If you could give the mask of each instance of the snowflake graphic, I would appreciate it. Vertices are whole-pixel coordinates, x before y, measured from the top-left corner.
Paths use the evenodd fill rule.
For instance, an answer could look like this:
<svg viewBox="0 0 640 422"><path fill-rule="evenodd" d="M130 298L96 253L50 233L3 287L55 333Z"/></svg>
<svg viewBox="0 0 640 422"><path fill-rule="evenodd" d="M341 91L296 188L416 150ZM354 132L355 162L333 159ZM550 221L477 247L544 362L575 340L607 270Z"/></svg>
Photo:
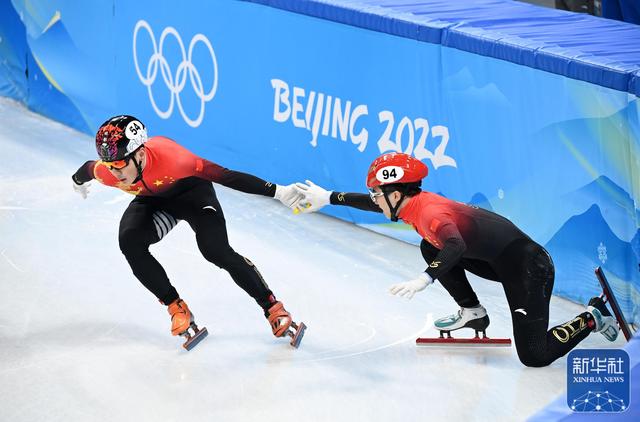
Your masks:
<svg viewBox="0 0 640 422"><path fill-rule="evenodd" d="M601 241L597 249L598 251L598 258L604 265L608 258L607 253L607 248Z"/></svg>

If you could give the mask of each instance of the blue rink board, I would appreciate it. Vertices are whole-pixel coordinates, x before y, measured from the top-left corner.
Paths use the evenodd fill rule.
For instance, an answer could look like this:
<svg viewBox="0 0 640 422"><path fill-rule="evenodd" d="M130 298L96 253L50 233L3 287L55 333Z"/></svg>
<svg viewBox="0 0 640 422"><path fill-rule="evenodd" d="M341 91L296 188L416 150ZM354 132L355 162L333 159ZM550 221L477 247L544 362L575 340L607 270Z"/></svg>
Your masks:
<svg viewBox="0 0 640 422"><path fill-rule="evenodd" d="M245 0L255 3L368 29L454 48L515 63L626 92L640 96L640 26L623 22L536 6L512 0L332 0Z"/></svg>

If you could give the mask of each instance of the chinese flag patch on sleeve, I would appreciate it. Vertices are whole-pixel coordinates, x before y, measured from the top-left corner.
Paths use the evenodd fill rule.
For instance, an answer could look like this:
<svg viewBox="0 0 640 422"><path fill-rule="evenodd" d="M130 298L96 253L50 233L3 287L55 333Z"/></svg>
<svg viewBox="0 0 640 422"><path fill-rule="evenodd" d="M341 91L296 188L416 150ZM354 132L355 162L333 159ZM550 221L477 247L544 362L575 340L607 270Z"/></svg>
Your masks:
<svg viewBox="0 0 640 422"><path fill-rule="evenodd" d="M433 218L430 223L429 225L429 229L432 233L436 233L441 224L441 221L436 218Z"/></svg>

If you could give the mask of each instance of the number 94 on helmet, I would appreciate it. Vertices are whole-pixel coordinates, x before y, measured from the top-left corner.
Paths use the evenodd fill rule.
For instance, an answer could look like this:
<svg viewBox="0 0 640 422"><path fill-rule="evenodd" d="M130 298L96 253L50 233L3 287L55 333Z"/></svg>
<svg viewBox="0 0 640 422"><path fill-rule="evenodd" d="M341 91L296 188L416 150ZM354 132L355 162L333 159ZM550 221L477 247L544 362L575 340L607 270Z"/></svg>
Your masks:
<svg viewBox="0 0 640 422"><path fill-rule="evenodd" d="M401 153L388 153L380 156L373 161L369 168L367 175L366 184L368 189L372 190L376 187L380 187L388 185L420 184L421 180L427 176L428 172L427 166L421 161L407 154Z"/></svg>

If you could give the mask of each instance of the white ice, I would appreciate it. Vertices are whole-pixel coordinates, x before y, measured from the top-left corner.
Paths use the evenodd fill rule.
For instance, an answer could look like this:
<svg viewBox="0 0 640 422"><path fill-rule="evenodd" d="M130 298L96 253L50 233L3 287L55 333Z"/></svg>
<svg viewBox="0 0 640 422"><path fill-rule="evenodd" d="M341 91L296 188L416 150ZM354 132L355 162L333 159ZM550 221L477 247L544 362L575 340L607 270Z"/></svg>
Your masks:
<svg viewBox="0 0 640 422"><path fill-rule="evenodd" d="M226 215L232 246L256 264L276 294L297 319L309 325L300 349L294 351L286 340L274 338L260 308L224 272L201 258L189 226L182 223L151 251L164 265L175 286L194 312L198 323L207 327L211 335L189 353L181 348L182 339L170 336L167 310L133 277L116 241L119 219L132 196L94 183L86 201L72 191L70 175L95 154L90 137L31 112L11 100L0 99L0 301L0 421L332 421L523 420L565 391L566 357L543 369L524 368L513 349L417 349L414 339L420 335L435 336L432 319L456 311L456 305L440 285L433 285L410 301L388 295L388 285L411 278L425 267L418 248L320 214L297 216L274 200L215 186ZM475 277L471 281L493 320L488 334L494 337L510 336L511 324L501 286ZM564 322L582 311L583 306L553 297L550 323ZM584 347L610 347L598 333L580 344Z"/></svg>

